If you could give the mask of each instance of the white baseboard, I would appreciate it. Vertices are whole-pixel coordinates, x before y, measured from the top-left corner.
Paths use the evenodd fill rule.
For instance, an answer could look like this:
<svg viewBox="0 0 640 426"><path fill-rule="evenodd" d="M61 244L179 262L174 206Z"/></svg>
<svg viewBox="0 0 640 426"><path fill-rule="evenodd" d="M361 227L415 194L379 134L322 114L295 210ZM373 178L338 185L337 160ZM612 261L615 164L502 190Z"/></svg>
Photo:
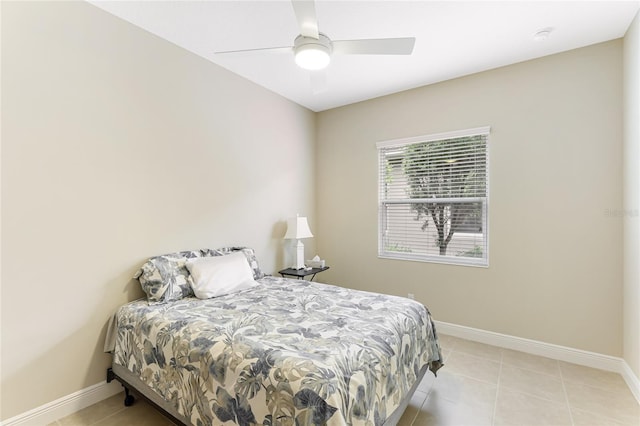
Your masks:
<svg viewBox="0 0 640 426"><path fill-rule="evenodd" d="M108 384L104 381L63 397L21 414L0 422L0 426L21 426L46 425L114 395L124 390L118 381L114 381Z"/></svg>
<svg viewBox="0 0 640 426"><path fill-rule="evenodd" d="M623 372L620 373L622 376L637 400L640 404L640 380L633 372L628 364L623 360Z"/></svg>
<svg viewBox="0 0 640 426"><path fill-rule="evenodd" d="M444 334L469 340L549 358L621 374L632 393L640 404L640 382L624 359L601 354L567 347L528 339L473 328L439 321L434 321L438 332Z"/></svg>

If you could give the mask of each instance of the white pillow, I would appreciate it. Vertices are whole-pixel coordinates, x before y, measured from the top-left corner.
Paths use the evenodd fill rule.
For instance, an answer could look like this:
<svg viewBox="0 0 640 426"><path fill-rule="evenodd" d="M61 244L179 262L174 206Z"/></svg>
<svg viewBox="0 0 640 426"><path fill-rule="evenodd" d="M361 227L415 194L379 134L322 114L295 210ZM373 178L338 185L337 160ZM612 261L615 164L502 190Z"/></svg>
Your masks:
<svg viewBox="0 0 640 426"><path fill-rule="evenodd" d="M191 274L193 282L192 287L197 298L206 299L220 296L240 291L259 285L253 278L253 272L247 261L246 257L242 251L227 255L189 259L186 264L187 268Z"/></svg>

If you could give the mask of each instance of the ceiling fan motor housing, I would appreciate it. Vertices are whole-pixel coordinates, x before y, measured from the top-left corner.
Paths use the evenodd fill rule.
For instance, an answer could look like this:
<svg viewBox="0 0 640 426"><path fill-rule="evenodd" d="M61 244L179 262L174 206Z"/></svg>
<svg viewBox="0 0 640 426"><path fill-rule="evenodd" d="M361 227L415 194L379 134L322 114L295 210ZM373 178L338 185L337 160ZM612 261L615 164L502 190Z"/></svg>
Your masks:
<svg viewBox="0 0 640 426"><path fill-rule="evenodd" d="M319 38L308 37L300 35L294 40L294 51L296 63L302 68L310 70L317 70L325 68L329 64L332 51L332 41L325 35L319 32Z"/></svg>

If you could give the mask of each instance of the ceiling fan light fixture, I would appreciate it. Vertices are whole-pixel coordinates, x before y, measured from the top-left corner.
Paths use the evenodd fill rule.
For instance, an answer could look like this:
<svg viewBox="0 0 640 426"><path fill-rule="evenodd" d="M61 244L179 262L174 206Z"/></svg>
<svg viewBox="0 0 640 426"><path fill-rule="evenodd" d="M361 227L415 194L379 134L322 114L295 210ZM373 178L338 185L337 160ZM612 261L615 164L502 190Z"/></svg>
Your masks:
<svg viewBox="0 0 640 426"><path fill-rule="evenodd" d="M295 63L300 67L307 70L320 70L326 68L330 61L330 56L326 50L324 50L319 46L310 45L308 46L303 46L295 51Z"/></svg>
<svg viewBox="0 0 640 426"><path fill-rule="evenodd" d="M307 70L320 70L326 68L330 62L331 56L331 42L324 34L320 34L319 40L310 37L306 37L301 35L296 38L294 45L295 62L300 67Z"/></svg>

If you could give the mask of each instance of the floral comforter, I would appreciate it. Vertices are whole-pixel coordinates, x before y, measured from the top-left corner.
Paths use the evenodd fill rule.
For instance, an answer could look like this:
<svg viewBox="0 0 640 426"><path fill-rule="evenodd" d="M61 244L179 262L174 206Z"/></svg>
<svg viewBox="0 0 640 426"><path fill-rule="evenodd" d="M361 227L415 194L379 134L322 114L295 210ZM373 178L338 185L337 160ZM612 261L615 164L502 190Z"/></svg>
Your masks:
<svg viewBox="0 0 640 426"><path fill-rule="evenodd" d="M434 373L441 365L436 332L427 309L417 302L398 297L365 292L311 282L271 277L258 280L262 285L242 292L207 300L188 298L160 305L150 305L142 299L120 307L116 315L117 333L113 362L128 369L195 425L221 424L228 421L243 425L380 425L400 403L410 389L422 367L428 365Z"/></svg>

